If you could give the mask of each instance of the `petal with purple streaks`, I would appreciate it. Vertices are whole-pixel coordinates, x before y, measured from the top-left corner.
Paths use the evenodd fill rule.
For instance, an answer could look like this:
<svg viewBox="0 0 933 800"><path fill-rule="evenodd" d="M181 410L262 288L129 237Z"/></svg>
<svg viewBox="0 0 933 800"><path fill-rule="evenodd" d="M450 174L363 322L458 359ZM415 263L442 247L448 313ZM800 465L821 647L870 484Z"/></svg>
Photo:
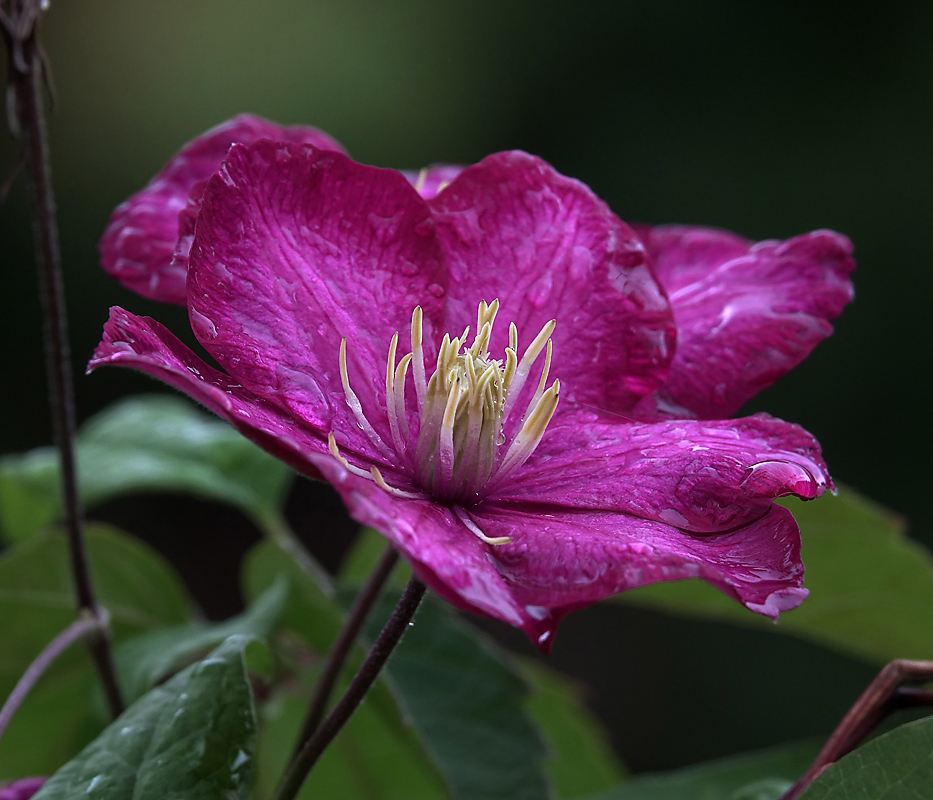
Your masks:
<svg viewBox="0 0 933 800"><path fill-rule="evenodd" d="M838 316L854 294L849 274L854 268L851 243L843 236L824 229L782 242L768 241L752 244L728 232L702 228L666 226L638 229L652 259L657 277L670 297L677 326L677 349L667 380L654 397L645 399L636 412L639 417L674 416L720 419L733 415L744 403L802 361L818 343L833 331L829 321Z"/></svg>
<svg viewBox="0 0 933 800"><path fill-rule="evenodd" d="M620 592L657 582L695 578L703 579L757 613L772 617L801 603L808 593L802 588L803 568L799 555L800 545L799 529L790 511L775 505L764 516L747 525L716 535L691 535L675 527L619 513L569 510L550 507L511 508L497 504L486 504L474 513L478 523L489 536L511 536L514 543L495 548L491 555L513 595L522 605L549 609L558 616Z"/></svg>
<svg viewBox="0 0 933 800"><path fill-rule="evenodd" d="M464 170L445 190L430 201L447 256L450 279L447 328L455 331L474 322L478 301L500 299L502 318L514 322L529 342L550 319L555 319L553 375L562 381L562 406L582 404L623 412L661 383L666 373L675 337L670 307L647 265L644 251L637 237L584 184L561 175L545 162L520 151L495 154ZM507 325L494 332L493 349L501 353L507 343Z"/></svg>
<svg viewBox="0 0 933 800"><path fill-rule="evenodd" d="M273 398L302 416L313 416L320 405L335 410L347 406L337 361L342 337L346 338L350 380L371 423L385 442L388 438L385 410L385 374L388 343L397 330L406 338L415 305L422 306L426 327L425 348L429 359L444 309L447 280L440 246L426 204L398 172L360 165L340 154L308 147L266 141L232 148L221 171L210 180L205 190L191 254L188 282L189 313L195 335L222 367L257 395Z"/></svg>
<svg viewBox="0 0 933 800"><path fill-rule="evenodd" d="M315 417L300 417L264 397L260 397L203 361L158 322L114 307L104 329L104 336L88 366L88 372L105 365L128 366L153 376L184 392L232 425L245 436L298 471L315 478L320 477L310 455L327 451L326 435L336 424L346 428L345 448L369 461L377 460L370 444L357 430L344 419L335 420L326 406L317 407ZM389 466L379 464L390 478L396 478ZM337 413L348 416L344 404Z"/></svg>
<svg viewBox="0 0 933 800"><path fill-rule="evenodd" d="M208 131L182 148L146 187L123 203L114 211L100 243L101 262L105 270L132 291L154 300L185 305L186 264L184 259L172 262L179 236L179 213L184 209L192 187L217 172L232 143L252 143L261 139L306 143L322 148L343 152L341 145L318 129L304 126L283 127L251 115L240 115Z"/></svg>
<svg viewBox="0 0 933 800"><path fill-rule="evenodd" d="M776 497L792 494L808 499L818 496L832 485L817 442L802 428L762 414L738 420L714 421L683 420L642 424L621 422L579 412L555 420L533 456L513 480L493 489L495 501L552 504L559 507L622 512L698 533L716 533L750 523L765 515Z"/></svg>
<svg viewBox="0 0 933 800"><path fill-rule="evenodd" d="M549 620L531 615L525 607L513 598L510 589L495 567L489 548L467 529L451 509L428 500L400 499L389 495L370 481L351 475L333 459L315 458L315 462L323 476L336 487L354 520L379 530L405 556L420 579L441 596L460 608L484 615L523 629L533 641L549 646L549 636L543 635L553 628Z"/></svg>

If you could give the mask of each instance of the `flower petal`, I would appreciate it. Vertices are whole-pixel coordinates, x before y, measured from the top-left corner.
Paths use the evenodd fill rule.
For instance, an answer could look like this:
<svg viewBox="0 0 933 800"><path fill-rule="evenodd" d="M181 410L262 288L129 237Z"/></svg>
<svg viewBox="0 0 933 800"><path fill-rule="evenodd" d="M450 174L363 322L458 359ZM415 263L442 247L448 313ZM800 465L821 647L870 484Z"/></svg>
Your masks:
<svg viewBox="0 0 933 800"><path fill-rule="evenodd" d="M47 780L45 777L30 777L16 780L12 782L0 789L0 800L27 800L37 793Z"/></svg>
<svg viewBox="0 0 933 800"><path fill-rule="evenodd" d="M326 435L332 425L327 407L322 405L317 418L300 418L266 398L258 396L204 362L164 327L152 319L136 316L115 306L104 329L104 336L88 366L89 372L101 366L112 365L132 367L159 379L182 391L234 426L242 434L298 471L315 478L321 477L310 455L327 452ZM350 443L365 453L372 450L361 434L357 434L359 441ZM380 465L393 480L393 472Z"/></svg>
<svg viewBox="0 0 933 800"><path fill-rule="evenodd" d="M323 477L334 485L344 501L351 516L360 523L374 528L387 537L411 564L417 576L440 596L462 609L493 618L523 629L536 644L546 651L550 645L550 634L555 623L548 615L532 614L512 596L511 589L498 572L490 555L491 548L470 532L449 508L428 500L416 500L393 497L368 480L351 475L333 459L313 457Z"/></svg>
<svg viewBox="0 0 933 800"><path fill-rule="evenodd" d="M338 365L341 338L346 336L350 383L358 394L369 421L386 442L389 438L385 409L386 356L392 334L409 330L413 308L420 304L424 312L426 350L431 352L445 303L447 280L435 227L425 203L398 172L361 165L338 153L302 146L262 141L248 147L235 144L218 174L211 178L205 191L190 257L187 298L193 331L205 348L228 372L256 394L274 399L304 418L314 420L324 406L336 417L340 408L348 425L336 426L339 443L347 427L360 428L348 410Z"/></svg>
<svg viewBox="0 0 933 800"><path fill-rule="evenodd" d="M661 384L673 353L674 331L672 315L667 299L650 272L642 246L636 236L584 184L561 175L545 162L520 151L497 153L464 170L444 191L429 201L447 254L450 283L447 329L457 331L474 322L478 301L500 299L500 319L515 322L526 345L548 321L556 318L552 374L562 381L562 406L585 404L622 412ZM493 354L501 353L507 343L507 325L499 325L494 333Z"/></svg>
<svg viewBox="0 0 933 800"><path fill-rule="evenodd" d="M678 416L719 419L731 416L748 400L801 362L821 340L833 332L830 323L854 296L849 274L854 268L849 239L830 231L817 231L782 242L770 241L752 244L728 232L702 228L667 226L637 229L653 261L656 274L669 296L677 325L677 350L667 380L654 397L645 399L636 412L639 417Z"/></svg>
<svg viewBox="0 0 933 800"><path fill-rule="evenodd" d="M402 171L402 173L423 198L430 199L434 197L450 183L463 171L464 167L459 165L436 164L425 168L417 172L411 171Z"/></svg>
<svg viewBox="0 0 933 800"><path fill-rule="evenodd" d="M150 299L185 305L186 264L184 259L173 265L173 256L179 236L178 213L184 209L193 185L216 172L233 142L249 143L263 139L313 144L318 147L343 152L342 146L318 129L303 126L283 127L251 115L240 115L206 132L185 146L142 191L132 196L115 210L99 245L103 268L128 288Z"/></svg>
<svg viewBox="0 0 933 800"><path fill-rule="evenodd" d="M798 606L809 593L802 588L803 568L800 558L800 532L791 512L776 505L762 518L734 530L713 536L696 536L667 525L618 513L551 509L514 509L487 502L476 513L478 523L489 536L511 536L514 543L489 549L513 596L527 607L545 609L558 619L565 613L626 590L658 582L698 577L704 580L756 612L776 619L780 612Z"/></svg>
<svg viewBox="0 0 933 800"><path fill-rule="evenodd" d="M738 420L710 421L682 420L641 424L601 419L590 413L568 414L552 423L534 455L514 477L495 489L493 497L496 503L518 502L578 509L616 511L700 534L717 533L751 523L767 514L774 498L792 494L808 499L821 495L832 484L816 440L802 428L762 414Z"/></svg>

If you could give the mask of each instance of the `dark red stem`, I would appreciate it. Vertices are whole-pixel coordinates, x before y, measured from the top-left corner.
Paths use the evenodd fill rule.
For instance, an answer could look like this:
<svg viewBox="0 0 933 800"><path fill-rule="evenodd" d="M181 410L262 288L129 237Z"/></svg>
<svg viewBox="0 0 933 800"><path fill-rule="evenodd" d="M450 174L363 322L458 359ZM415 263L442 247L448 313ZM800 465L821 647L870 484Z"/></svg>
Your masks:
<svg viewBox="0 0 933 800"><path fill-rule="evenodd" d="M425 592L425 585L414 576L410 580L395 609L348 688L346 692L312 737L291 762L276 793L274 800L293 800L297 795L304 781L317 760L360 704L407 628Z"/></svg>
<svg viewBox="0 0 933 800"><path fill-rule="evenodd" d="M335 685L348 656L373 605L380 595L384 585L398 561L397 551L389 544L367 581L358 594L330 652L323 672L316 686L305 722L296 746L296 756L311 739L320 724Z"/></svg>

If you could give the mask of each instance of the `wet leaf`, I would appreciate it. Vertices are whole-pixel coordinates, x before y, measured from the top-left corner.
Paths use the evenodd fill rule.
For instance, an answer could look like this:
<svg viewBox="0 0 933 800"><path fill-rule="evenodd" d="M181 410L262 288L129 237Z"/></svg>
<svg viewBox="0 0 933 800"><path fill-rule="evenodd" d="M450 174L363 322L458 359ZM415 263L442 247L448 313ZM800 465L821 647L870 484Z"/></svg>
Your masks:
<svg viewBox="0 0 933 800"><path fill-rule="evenodd" d="M922 800L930 797L933 790L933 716L902 725L863 745L834 764L815 780L802 796L800 800Z"/></svg>
<svg viewBox="0 0 933 800"><path fill-rule="evenodd" d="M669 772L637 777L617 788L587 798L587 800L777 800L809 766L819 749L821 742L800 742L775 748L728 758Z"/></svg>
<svg viewBox="0 0 933 800"><path fill-rule="evenodd" d="M894 658L933 659L933 556L923 545L906 537L902 520L851 490L840 489L838 497L827 496L807 503L791 499L785 502L797 518L802 532L807 587L811 594L798 609L783 614L776 625L746 609L700 581L659 584L620 594L618 600L685 615L721 619L795 635L874 662L886 662Z"/></svg>
<svg viewBox="0 0 933 800"><path fill-rule="evenodd" d="M80 428L76 441L81 497L88 508L119 495L134 492L179 492L233 505L257 521L278 517L293 475L290 469L258 448L225 423L195 409L191 404L177 397L154 395L127 399L98 414ZM51 448L42 448L20 455L8 455L0 459L0 531L8 541L20 541L58 518L60 511L56 451Z"/></svg>
<svg viewBox="0 0 933 800"><path fill-rule="evenodd" d="M570 679L532 660L524 660L519 664L521 673L532 689L525 706L545 737L548 747L547 773L559 798L574 798L608 789L622 782L625 776L625 770L614 753L605 732L597 720L583 704L581 688Z"/></svg>
<svg viewBox="0 0 933 800"><path fill-rule="evenodd" d="M255 730L255 716L251 690L245 669L243 651L249 640L245 637L232 637L208 656L142 697L69 763L60 769L35 796L37 800L64 800L87 795L103 800L163 800L170 797L179 800L230 800L249 797Z"/></svg>

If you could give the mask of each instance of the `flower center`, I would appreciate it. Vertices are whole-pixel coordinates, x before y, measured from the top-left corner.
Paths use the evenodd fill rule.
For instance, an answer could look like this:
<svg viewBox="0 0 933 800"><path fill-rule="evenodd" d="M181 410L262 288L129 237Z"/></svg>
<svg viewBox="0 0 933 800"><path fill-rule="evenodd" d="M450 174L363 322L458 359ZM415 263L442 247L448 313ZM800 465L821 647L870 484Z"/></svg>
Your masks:
<svg viewBox="0 0 933 800"><path fill-rule="evenodd" d="M518 332L513 322L509 327L509 342L502 360L491 358L488 348L500 302L478 304L476 335L468 348L469 327L457 338L445 334L439 349L436 368L429 379L426 374L422 337L422 309L416 306L412 316L411 351L396 364L399 333L394 334L389 346L386 375L386 409L391 445L382 439L364 415L360 401L349 385L345 338L340 347L340 370L347 401L359 424L376 447L407 471L423 495L389 486L375 466L367 473L349 464L338 452L333 433L329 436L330 452L350 471L370 478L391 494L407 497L428 497L471 507L525 463L540 441L558 404L559 380L546 388L552 353L551 337L556 321L548 321L518 359ZM545 357L538 383L527 404L520 426L507 424L534 365L543 351ZM415 439L408 424L405 384L411 366L420 425ZM465 525L486 542L502 543L485 537L468 519L460 515Z"/></svg>

